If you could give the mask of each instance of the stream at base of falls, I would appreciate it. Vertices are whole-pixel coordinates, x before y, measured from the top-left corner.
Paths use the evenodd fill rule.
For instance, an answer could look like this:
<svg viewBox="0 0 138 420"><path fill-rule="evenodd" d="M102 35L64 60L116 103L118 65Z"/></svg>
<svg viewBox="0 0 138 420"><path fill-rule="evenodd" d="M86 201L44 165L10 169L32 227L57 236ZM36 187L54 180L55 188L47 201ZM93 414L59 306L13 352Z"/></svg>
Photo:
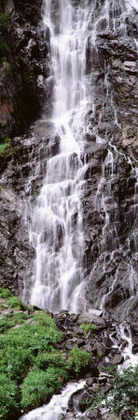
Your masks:
<svg viewBox="0 0 138 420"><path fill-rule="evenodd" d="M85 382L86 381L81 381L77 383L69 383L66 387L62 392L63 393L53 396L49 404L43 406L43 407L33 410L29 413L21 417L19 420L62 420L66 418L65 416L66 416L68 405L69 400L72 394L84 388ZM80 412L80 416L78 415L73 418L77 419L82 418Z"/></svg>

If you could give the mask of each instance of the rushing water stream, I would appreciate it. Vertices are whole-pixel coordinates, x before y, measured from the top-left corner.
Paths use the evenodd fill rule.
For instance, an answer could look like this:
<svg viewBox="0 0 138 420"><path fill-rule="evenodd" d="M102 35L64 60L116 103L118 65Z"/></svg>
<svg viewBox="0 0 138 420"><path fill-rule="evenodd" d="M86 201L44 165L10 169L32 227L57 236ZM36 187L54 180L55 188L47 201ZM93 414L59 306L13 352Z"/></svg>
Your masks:
<svg viewBox="0 0 138 420"><path fill-rule="evenodd" d="M72 394L84 388L85 382L86 381L80 381L82 382L78 382L78 384L72 383L68 384L61 394L52 397L52 398L49 404L45 405L44 406L31 411L31 412L21 417L22 420L56 420L60 419L64 420L67 410L69 400ZM76 419L79 417L75 417Z"/></svg>

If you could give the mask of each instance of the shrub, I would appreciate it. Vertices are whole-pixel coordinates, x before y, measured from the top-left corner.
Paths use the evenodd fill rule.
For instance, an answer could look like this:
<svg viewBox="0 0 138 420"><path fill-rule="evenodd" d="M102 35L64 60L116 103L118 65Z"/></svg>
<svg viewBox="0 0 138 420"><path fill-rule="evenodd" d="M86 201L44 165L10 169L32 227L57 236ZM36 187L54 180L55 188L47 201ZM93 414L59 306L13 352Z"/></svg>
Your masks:
<svg viewBox="0 0 138 420"><path fill-rule="evenodd" d="M18 399L19 392L15 383L15 382L8 380L10 379L6 377L5 374L0 374L0 419L5 420L9 420L15 418L16 416L19 412L19 397Z"/></svg>
<svg viewBox="0 0 138 420"><path fill-rule="evenodd" d="M137 408L138 394L137 382L138 384L138 365L134 370L130 367L121 373L117 372L117 367L112 366L105 370L112 374L112 378L109 379L113 387L107 395L106 397L99 391L97 391L97 395L93 396L93 397L86 401L86 408L92 409L92 410L98 406L105 406L109 408L110 412L114 412L116 415L123 414L125 420L130 420L130 416L134 418Z"/></svg>
<svg viewBox="0 0 138 420"><path fill-rule="evenodd" d="M80 325L80 327L84 332L86 335L89 331L93 331L93 333L96 329L96 325L95 324L91 324L83 323Z"/></svg>
<svg viewBox="0 0 138 420"><path fill-rule="evenodd" d="M49 352L39 353L38 355L35 362L38 367L39 368L44 370L45 369L50 365L52 365L56 367L61 367L62 369L65 365L65 360L59 351L52 349L52 351L48 353Z"/></svg>
<svg viewBox="0 0 138 420"><path fill-rule="evenodd" d="M0 155L2 155L10 146L10 142L5 143L1 144L0 145Z"/></svg>
<svg viewBox="0 0 138 420"><path fill-rule="evenodd" d="M61 385L57 377L57 374L55 369L51 367L49 367L46 372L44 372L40 370L35 370L32 372L30 372L23 382L22 393L22 398L21 403L22 407L26 410L29 410L35 407L37 407L47 402L47 401L52 394L61 387Z"/></svg>
<svg viewBox="0 0 138 420"><path fill-rule="evenodd" d="M25 377L28 373L29 369L33 364L34 360L31 354L29 349L23 349L19 347L15 350L13 346L12 348L9 347L4 358L5 364L6 365L5 372L10 379L14 380L18 383L21 383Z"/></svg>
<svg viewBox="0 0 138 420"><path fill-rule="evenodd" d="M81 372L87 365L88 367L91 358L90 354L87 351L81 350L77 347L75 347L70 351L69 352L69 369L74 369L76 373L77 374Z"/></svg>
<svg viewBox="0 0 138 420"><path fill-rule="evenodd" d="M53 360L56 366L58 356L52 355L50 357L47 355L43 356L43 352L50 352L53 348L52 344L58 343L61 339L61 334L58 330L52 318L44 314L47 322L47 327L41 325L41 322L37 322L33 325L28 324L24 323L21 327L8 331L5 336L0 338L0 371L4 373L5 371L9 377L13 379L17 379L17 381L21 381L28 372L29 367L35 364L37 354L41 352L41 354L38 364L48 363L46 365L53 365ZM21 316L21 322L24 321L24 316L26 319L26 314L17 312L19 313L14 314L10 314L4 317L1 321L1 332L13 326L18 322ZM62 363L60 358L58 366L62 368ZM50 328L48 325L48 318L50 323Z"/></svg>
<svg viewBox="0 0 138 420"><path fill-rule="evenodd" d="M120 412L125 413L126 417L126 419L133 415L134 415L136 408L137 410L138 398L138 386L137 388L138 380L138 365L134 370L130 367L126 369L121 373L116 372L114 376L114 379L112 379L113 387L109 394L111 397L107 402L109 408L111 408L115 413L119 414Z"/></svg>
<svg viewBox="0 0 138 420"><path fill-rule="evenodd" d="M31 317L31 315L27 315L25 312L21 311L17 312L11 312L7 314L0 319L0 333L5 333L8 329L12 328L17 325L23 324L25 321ZM5 308L3 304L2 306L0 303L0 308L1 310ZM19 308L18 306L16 309Z"/></svg>
<svg viewBox="0 0 138 420"><path fill-rule="evenodd" d="M15 296L10 297L7 301L7 305L11 308L15 308L19 310L20 309L24 309L25 307L25 305L21 302L19 298Z"/></svg>
<svg viewBox="0 0 138 420"><path fill-rule="evenodd" d="M10 291L8 290L10 289L4 288L0 288L0 298L4 298L4 299L8 298L12 296Z"/></svg>
<svg viewBox="0 0 138 420"><path fill-rule="evenodd" d="M6 315L5 318L4 316L1 320L0 318L0 333L4 333L8 328L11 328L15 326L15 323L13 319L8 319Z"/></svg>
<svg viewBox="0 0 138 420"><path fill-rule="evenodd" d="M54 367L56 370L57 375L61 380L61 382L64 382L64 380L67 380L68 374L68 365L60 352L54 349L53 348L51 352L47 352L41 353L40 351L35 361L35 366L36 366L40 369L45 370L49 367Z"/></svg>
<svg viewBox="0 0 138 420"><path fill-rule="evenodd" d="M0 8L0 50L1 54L9 53L10 51L10 49L7 40L7 29L10 25L9 13L6 12L2 13Z"/></svg>

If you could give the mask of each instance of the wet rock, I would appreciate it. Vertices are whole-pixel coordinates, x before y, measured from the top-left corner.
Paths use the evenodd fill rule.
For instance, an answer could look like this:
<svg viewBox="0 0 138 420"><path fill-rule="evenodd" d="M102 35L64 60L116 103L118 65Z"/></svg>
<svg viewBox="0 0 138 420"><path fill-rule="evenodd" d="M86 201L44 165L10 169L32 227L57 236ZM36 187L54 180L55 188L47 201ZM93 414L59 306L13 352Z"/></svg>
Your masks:
<svg viewBox="0 0 138 420"><path fill-rule="evenodd" d="M90 343L87 344L82 347L82 350L84 350L88 352L88 353L92 353L93 349L93 348Z"/></svg>
<svg viewBox="0 0 138 420"><path fill-rule="evenodd" d="M111 357L112 364L117 365L122 364L124 360L124 357L120 354L116 354L112 359Z"/></svg>
<svg viewBox="0 0 138 420"><path fill-rule="evenodd" d="M84 344L84 340L76 338L75 336L73 339L69 340L64 343L64 347L68 350L70 350L75 346L79 346L79 347L83 345Z"/></svg>
<svg viewBox="0 0 138 420"><path fill-rule="evenodd" d="M76 327L73 327L74 334L75 333L78 335L84 335L84 333L82 329L78 327L74 326Z"/></svg>
<svg viewBox="0 0 138 420"><path fill-rule="evenodd" d="M99 357L104 356L107 354L108 354L108 350L100 343L97 341L94 345L92 351L92 352L94 355L98 355Z"/></svg>
<svg viewBox="0 0 138 420"><path fill-rule="evenodd" d="M86 407L86 401L89 397L89 396L88 392L84 390L85 391L79 391L72 395L69 401L69 408L73 409L75 412L79 411L84 412Z"/></svg>
<svg viewBox="0 0 138 420"><path fill-rule="evenodd" d="M105 420L117 420L120 418L116 417L116 415L112 413L113 414L107 414L109 413L105 414L104 413L103 418Z"/></svg>
<svg viewBox="0 0 138 420"><path fill-rule="evenodd" d="M133 341L132 349L132 353L134 354L138 353L138 336L134 337L133 337L132 341Z"/></svg>
<svg viewBox="0 0 138 420"><path fill-rule="evenodd" d="M89 387L91 387L93 384L95 380L94 377L90 377L86 379L86 385Z"/></svg>
<svg viewBox="0 0 138 420"><path fill-rule="evenodd" d="M95 363L91 362L90 367L90 372L93 377L95 377L95 378L99 376L99 371L97 367L97 363Z"/></svg>
<svg viewBox="0 0 138 420"><path fill-rule="evenodd" d="M96 315L92 313L84 313L79 316L78 321L79 324L84 323L92 324L96 325L96 329L99 330L106 328L106 322L103 318L99 317Z"/></svg>
<svg viewBox="0 0 138 420"><path fill-rule="evenodd" d="M106 394L112 389L113 389L113 385L112 385L109 383L105 384L105 385L100 387L101 393Z"/></svg>

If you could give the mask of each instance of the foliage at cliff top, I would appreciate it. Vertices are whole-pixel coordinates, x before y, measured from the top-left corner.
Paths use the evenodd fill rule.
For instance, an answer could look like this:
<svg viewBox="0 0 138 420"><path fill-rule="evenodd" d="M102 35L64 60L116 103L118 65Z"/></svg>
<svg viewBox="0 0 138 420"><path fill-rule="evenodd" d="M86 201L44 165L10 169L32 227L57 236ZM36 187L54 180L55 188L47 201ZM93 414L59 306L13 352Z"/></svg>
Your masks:
<svg viewBox="0 0 138 420"><path fill-rule="evenodd" d="M89 364L90 356L86 351L83 351L76 347L68 353L66 359L57 348L57 344L61 342L62 338L62 334L57 327L53 319L50 315L43 312L27 306L22 303L19 298L12 296L9 290L0 288L0 381L0 420L15 420L20 414L22 410L27 411L43 404L47 402L53 393L57 392L63 385L70 373L74 372L74 377L80 375L82 370Z"/></svg>
<svg viewBox="0 0 138 420"><path fill-rule="evenodd" d="M1 8L0 10L0 52L2 56L10 52L10 49L8 44L7 35L7 29L9 28L10 24L9 13L5 12L2 12Z"/></svg>

